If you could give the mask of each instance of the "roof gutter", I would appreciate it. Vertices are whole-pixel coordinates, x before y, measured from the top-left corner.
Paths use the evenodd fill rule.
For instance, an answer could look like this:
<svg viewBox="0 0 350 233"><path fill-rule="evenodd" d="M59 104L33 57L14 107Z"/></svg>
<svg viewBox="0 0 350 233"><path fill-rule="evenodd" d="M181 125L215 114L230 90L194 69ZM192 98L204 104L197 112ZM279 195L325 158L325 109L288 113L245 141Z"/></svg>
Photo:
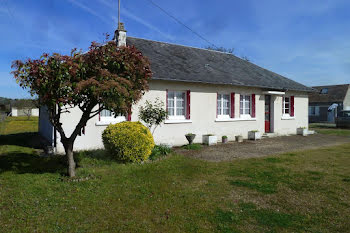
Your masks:
<svg viewBox="0 0 350 233"><path fill-rule="evenodd" d="M238 86L247 87L261 88L268 89L273 89L282 91L286 91L287 89L286 88L274 87L272 86L246 85L234 83L222 83L203 81L192 81L173 79L167 79L157 78L153 77L152 80L171 81L181 82L192 83L200 83L207 84L226 85ZM289 90L291 91L310 92L314 92L316 91L312 88L310 88L306 87L310 90L296 89L291 88L287 90Z"/></svg>

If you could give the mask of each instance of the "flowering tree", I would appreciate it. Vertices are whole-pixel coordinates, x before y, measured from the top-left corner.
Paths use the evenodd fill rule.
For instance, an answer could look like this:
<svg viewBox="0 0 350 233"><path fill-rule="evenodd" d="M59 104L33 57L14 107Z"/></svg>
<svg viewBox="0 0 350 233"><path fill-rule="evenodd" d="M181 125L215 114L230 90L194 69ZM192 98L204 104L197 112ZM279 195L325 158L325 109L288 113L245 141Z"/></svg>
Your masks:
<svg viewBox="0 0 350 233"><path fill-rule="evenodd" d="M59 133L61 137L61 141L64 147L68 162L68 173L70 177L75 177L75 163L73 155L73 148L75 140L86 124L88 120L99 114L102 110L107 109L117 114L122 113L127 113L133 103L137 102L148 88L148 82L152 75L149 62L135 47L119 47L113 42L109 42L104 45L92 41L89 51L86 53L79 52L74 48L70 55L66 56L55 53L51 55L47 54L43 54L40 59L35 60L29 59L25 61L14 61L12 67L14 69L13 74L16 80L22 88L28 89L33 96L37 96L40 105L47 107L51 123ZM71 135L67 135L60 121L62 114L69 113L71 108L79 108L82 112L81 116Z"/></svg>
<svg viewBox="0 0 350 233"><path fill-rule="evenodd" d="M139 109L139 118L143 121L144 121L146 125L152 133L153 134L158 126L162 124L161 123L165 121L168 115L167 111L164 108L164 103L157 98L154 103L152 103L148 101L145 102L145 106L141 106ZM153 126L153 131L152 129Z"/></svg>

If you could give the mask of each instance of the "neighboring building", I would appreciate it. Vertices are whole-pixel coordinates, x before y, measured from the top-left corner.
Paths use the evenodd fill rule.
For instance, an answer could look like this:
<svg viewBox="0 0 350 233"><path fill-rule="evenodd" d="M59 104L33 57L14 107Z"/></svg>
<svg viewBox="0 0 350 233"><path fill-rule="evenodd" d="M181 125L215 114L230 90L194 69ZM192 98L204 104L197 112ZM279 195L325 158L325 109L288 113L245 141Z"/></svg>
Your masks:
<svg viewBox="0 0 350 233"><path fill-rule="evenodd" d="M11 116L17 117L18 116L39 116L39 108L31 108L23 107L25 108L12 107L11 110Z"/></svg>
<svg viewBox="0 0 350 233"><path fill-rule="evenodd" d="M118 45L126 44L135 46L150 60L153 77L149 84L149 90L136 105L132 106L132 113L128 116L119 116L115 117L107 110L103 111L100 115L88 121L83 134L76 139L75 146L77 150L102 148L103 144L101 136L104 129L110 124L116 123L127 120L138 121L139 106L143 106L146 100L153 101L158 98L165 103L170 117L155 132L154 138L157 144L182 145L187 143L185 134L193 132L197 135L194 142L202 143L202 134L214 134L220 137L224 135L228 136L229 140L234 140L234 136L241 135L246 139L250 130L283 135L296 134L297 127L308 127L308 94L312 89L275 73L243 60L231 54L209 50L189 47L137 38L126 37L125 31L117 31L119 36ZM48 121L48 115L46 109L41 107L39 126L40 132L55 148L57 152L64 152L59 136ZM82 112L77 108L61 116L61 123L69 135L80 118Z"/></svg>
<svg viewBox="0 0 350 233"><path fill-rule="evenodd" d="M350 110L350 84L346 84L342 85L318 86L312 87L318 92L311 93L309 96L309 122L325 122L334 123L338 112L342 110Z"/></svg>

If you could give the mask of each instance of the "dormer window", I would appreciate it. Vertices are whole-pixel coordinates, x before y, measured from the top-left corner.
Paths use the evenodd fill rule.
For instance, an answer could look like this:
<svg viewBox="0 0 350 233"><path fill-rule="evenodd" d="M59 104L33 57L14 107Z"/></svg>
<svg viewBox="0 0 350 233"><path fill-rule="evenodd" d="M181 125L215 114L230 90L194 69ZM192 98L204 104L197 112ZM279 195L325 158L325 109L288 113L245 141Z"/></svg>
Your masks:
<svg viewBox="0 0 350 233"><path fill-rule="evenodd" d="M328 88L323 88L322 90L321 88L320 94L328 94Z"/></svg>

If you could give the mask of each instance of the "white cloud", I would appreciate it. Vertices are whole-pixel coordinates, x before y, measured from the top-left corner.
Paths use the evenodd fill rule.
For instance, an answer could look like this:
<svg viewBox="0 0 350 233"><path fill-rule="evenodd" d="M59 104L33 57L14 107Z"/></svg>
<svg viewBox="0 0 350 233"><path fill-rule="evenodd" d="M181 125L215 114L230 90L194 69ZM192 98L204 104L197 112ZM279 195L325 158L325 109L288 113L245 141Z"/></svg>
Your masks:
<svg viewBox="0 0 350 233"><path fill-rule="evenodd" d="M139 17L132 13L128 10L126 8L122 7L121 10L121 15L122 15L132 20L137 22L150 29L158 33L162 36L168 39L172 40L176 39L174 37L166 33L162 32L159 28L152 24ZM102 4L111 9L117 16L117 4L114 4L110 1L106 0L99 0ZM116 24L118 20L116 16L111 16L111 17Z"/></svg>
<svg viewBox="0 0 350 233"><path fill-rule="evenodd" d="M98 18L102 21L108 24L110 24L110 21L106 18L103 16L99 14L94 10L85 5L78 1L74 0L66 0L70 2L81 9L85 11Z"/></svg>

